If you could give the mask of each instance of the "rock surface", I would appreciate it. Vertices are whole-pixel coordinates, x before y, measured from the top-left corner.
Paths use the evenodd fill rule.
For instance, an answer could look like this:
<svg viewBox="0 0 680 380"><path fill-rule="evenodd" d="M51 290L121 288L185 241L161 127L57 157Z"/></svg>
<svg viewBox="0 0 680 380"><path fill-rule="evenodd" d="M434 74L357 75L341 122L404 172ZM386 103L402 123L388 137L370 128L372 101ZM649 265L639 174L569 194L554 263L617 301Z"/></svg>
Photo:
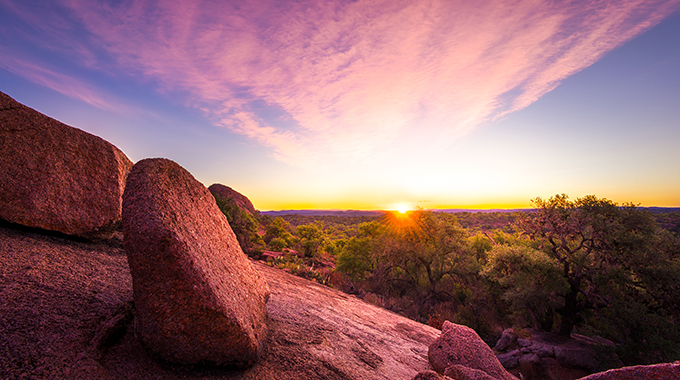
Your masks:
<svg viewBox="0 0 680 380"><path fill-rule="evenodd" d="M98 379L105 371L98 361L113 339L124 332L125 324L116 322L123 320L126 313L126 306L132 299L132 280L128 270L120 232L107 244L68 240L61 237L43 235L0 224L0 379Z"/></svg>
<svg viewBox="0 0 680 380"><path fill-rule="evenodd" d="M132 163L118 148L98 137L59 122L17 102L5 94L0 92L0 218L10 222L87 238L110 238L121 217L121 197L124 189L125 179Z"/></svg>
<svg viewBox="0 0 680 380"><path fill-rule="evenodd" d="M448 377L440 374L434 371L428 370L429 371L424 371L417 374L412 380L450 380L452 379Z"/></svg>
<svg viewBox="0 0 680 380"><path fill-rule="evenodd" d="M459 364L455 364L447 368L444 372L445 378L449 378L457 380L495 380L497 379L482 370L470 368Z"/></svg>
<svg viewBox="0 0 680 380"><path fill-rule="evenodd" d="M523 329L517 332L512 329L506 329L493 349L502 365L511 372L522 372L525 377L529 375L546 378L578 378L588 374L612 368L622 367L623 365L614 351L614 346L612 342L598 337L593 338L575 334L568 338L531 329Z"/></svg>
<svg viewBox="0 0 680 380"><path fill-rule="evenodd" d="M251 201L244 195L234 190L230 187L220 184L214 184L207 188L212 194L221 198L226 201L230 201L232 202L242 209L246 210L248 212L252 215L256 213L256 210L253 205Z"/></svg>
<svg viewBox="0 0 680 380"><path fill-rule="evenodd" d="M123 198L123 221L124 243L133 280L134 299L137 313L137 332L144 345L162 359L181 364L205 363L241 367L251 366L257 361L266 333L266 315L265 304L269 294L268 286L243 253L225 217L219 210L212 195L190 173L174 162L166 159L145 159L134 165L129 175Z"/></svg>
<svg viewBox="0 0 680 380"><path fill-rule="evenodd" d="M454 324L446 320L442 327L441 335L429 346L428 357L431 364L435 371L445 374L446 369L454 365L458 365L475 370L481 370L493 378L500 379L516 380L516 378L505 370L492 351L476 333L475 331L468 327Z"/></svg>
<svg viewBox="0 0 680 380"><path fill-rule="evenodd" d="M665 380L680 380L680 362L673 363L667 363L645 366L635 366L609 370L604 372L598 373L581 378L580 380Z"/></svg>
<svg viewBox="0 0 680 380"><path fill-rule="evenodd" d="M0 285L3 289L0 313L0 378L101 379L229 379L257 380L411 379L418 373L429 369L427 346L439 336L439 331L332 289L256 262L252 265L268 282L272 292L266 307L271 322L261 358L254 366L246 370L195 365L183 366L155 360L141 345L134 332L135 321L128 320L127 330L118 311L132 300L132 281L123 249L102 244L76 242L0 226Z"/></svg>

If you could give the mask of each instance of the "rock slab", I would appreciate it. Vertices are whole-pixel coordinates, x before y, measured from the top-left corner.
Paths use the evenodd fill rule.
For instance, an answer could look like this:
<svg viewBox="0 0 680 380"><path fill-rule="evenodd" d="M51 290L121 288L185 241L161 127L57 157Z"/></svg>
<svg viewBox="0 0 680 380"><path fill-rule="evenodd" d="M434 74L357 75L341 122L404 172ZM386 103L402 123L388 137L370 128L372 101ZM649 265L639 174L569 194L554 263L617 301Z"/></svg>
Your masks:
<svg viewBox="0 0 680 380"><path fill-rule="evenodd" d="M129 175L123 198L123 221L124 243L133 280L133 292L137 315L137 333L144 346L162 359L181 364L200 363L241 367L252 366L257 360L266 332L266 302L269 296L269 289L265 281L253 267L241 249L225 217L219 210L213 197L203 185L181 166L167 159L145 159L134 165Z"/></svg>
<svg viewBox="0 0 680 380"><path fill-rule="evenodd" d="M6 94L0 92L0 218L10 222L87 238L110 238L121 220L121 199L127 174L133 164L122 151L101 138L59 122L17 102Z"/></svg>
<svg viewBox="0 0 680 380"><path fill-rule="evenodd" d="M471 328L445 321L442 327L442 334L429 346L428 357L431 365L437 373L445 374L448 368L457 365L475 370L479 370L484 372L492 378L499 379L516 380L516 378L505 370L490 348L486 344ZM462 371L461 367L457 367L455 372L459 373Z"/></svg>
<svg viewBox="0 0 680 380"><path fill-rule="evenodd" d="M579 380L662 380L680 380L680 362L642 366L635 366L609 370L584 377Z"/></svg>

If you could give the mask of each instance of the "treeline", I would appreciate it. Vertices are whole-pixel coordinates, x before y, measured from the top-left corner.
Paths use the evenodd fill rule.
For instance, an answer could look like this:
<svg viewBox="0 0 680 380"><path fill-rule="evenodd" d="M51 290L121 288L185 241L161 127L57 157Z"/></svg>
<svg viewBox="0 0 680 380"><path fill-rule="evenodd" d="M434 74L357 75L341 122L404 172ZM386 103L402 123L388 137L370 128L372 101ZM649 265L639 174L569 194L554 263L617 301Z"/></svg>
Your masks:
<svg viewBox="0 0 680 380"><path fill-rule="evenodd" d="M418 210L404 214L386 213L380 217L330 217L290 216L273 218L261 215L245 215L240 211L222 206L245 251L254 258L268 257L269 264L361 297L367 301L436 327L446 320L472 327L492 345L503 329L511 326L530 327L567 336L573 332L602 336L617 343L619 356L628 365L675 361L680 359L680 239L674 229L677 215L665 214L662 218L632 204L618 205L608 200L589 196L572 201L564 194L545 199L537 198L532 201L537 210L531 212L450 214Z"/></svg>

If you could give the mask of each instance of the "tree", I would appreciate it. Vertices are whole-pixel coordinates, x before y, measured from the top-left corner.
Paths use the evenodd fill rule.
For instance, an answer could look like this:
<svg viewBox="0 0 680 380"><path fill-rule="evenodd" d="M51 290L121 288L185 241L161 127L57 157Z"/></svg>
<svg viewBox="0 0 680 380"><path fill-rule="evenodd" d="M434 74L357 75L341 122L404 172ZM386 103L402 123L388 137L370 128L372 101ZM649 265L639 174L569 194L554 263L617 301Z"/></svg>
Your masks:
<svg viewBox="0 0 680 380"><path fill-rule="evenodd" d="M281 250L289 247L295 243L295 239L291 232L290 224L280 217L277 217L267 225L263 239L265 243L269 245L272 249Z"/></svg>
<svg viewBox="0 0 680 380"><path fill-rule="evenodd" d="M553 196L546 201L540 198L532 200L537 209L520 220L519 227L523 233L538 244L540 249L559 265L562 277L568 286L558 292L563 301L554 311L561 317L557 331L562 335L569 336L576 325L582 322L586 312L590 310L596 311L613 306L622 307L615 301L623 299L628 295L635 294L635 299L654 301L665 309L677 307L677 301L668 299L669 292L677 295L677 285L665 288L654 285L657 280L652 274L661 275L657 264L663 262L665 267L677 265L677 254L649 214L631 204L620 206L611 201L589 195L572 202L565 194ZM678 278L678 272L664 273L665 278Z"/></svg>
<svg viewBox="0 0 680 380"><path fill-rule="evenodd" d="M304 257L315 258L319 256L323 250L326 242L326 239L321 222L316 222L308 224L300 225L296 227L296 234L299 239L297 245L296 245Z"/></svg>
<svg viewBox="0 0 680 380"><path fill-rule="evenodd" d="M371 222L363 223L358 226L358 235L348 239L341 250L337 260L337 270L348 275L352 283L352 288L354 288L354 282L363 281L370 272L374 269L375 261L372 255L374 249L376 245L376 239L383 233L384 227L379 223L375 221Z"/></svg>
<svg viewBox="0 0 680 380"><path fill-rule="evenodd" d="M372 287L380 293L391 293L397 297L407 297L411 299L419 318L425 319L437 304L458 299L464 303L468 293L464 285L478 272L477 264L468 246L467 232L458 226L455 215L418 210L410 212L405 215L389 213L382 223L384 227L379 237L372 245L373 272L370 279L373 283Z"/></svg>
<svg viewBox="0 0 680 380"><path fill-rule="evenodd" d="M548 254L524 245L495 245L488 254L488 260L481 273L485 277L498 284L503 291L501 298L509 303L516 323L524 324L528 323L532 324L534 328L545 331L550 331L554 323L554 312L563 305L563 300L559 295L564 293L569 286L561 272L560 263Z"/></svg>

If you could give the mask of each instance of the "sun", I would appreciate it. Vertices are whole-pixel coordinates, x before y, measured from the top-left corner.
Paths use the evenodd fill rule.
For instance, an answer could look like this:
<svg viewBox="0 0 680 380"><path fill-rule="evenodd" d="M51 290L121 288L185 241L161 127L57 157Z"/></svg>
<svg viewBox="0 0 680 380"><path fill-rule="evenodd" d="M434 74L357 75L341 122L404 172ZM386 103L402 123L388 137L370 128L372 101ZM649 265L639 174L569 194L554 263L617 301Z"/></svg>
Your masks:
<svg viewBox="0 0 680 380"><path fill-rule="evenodd" d="M396 204L395 207L396 211L402 214L404 214L410 210L410 208L408 205L404 204Z"/></svg>

